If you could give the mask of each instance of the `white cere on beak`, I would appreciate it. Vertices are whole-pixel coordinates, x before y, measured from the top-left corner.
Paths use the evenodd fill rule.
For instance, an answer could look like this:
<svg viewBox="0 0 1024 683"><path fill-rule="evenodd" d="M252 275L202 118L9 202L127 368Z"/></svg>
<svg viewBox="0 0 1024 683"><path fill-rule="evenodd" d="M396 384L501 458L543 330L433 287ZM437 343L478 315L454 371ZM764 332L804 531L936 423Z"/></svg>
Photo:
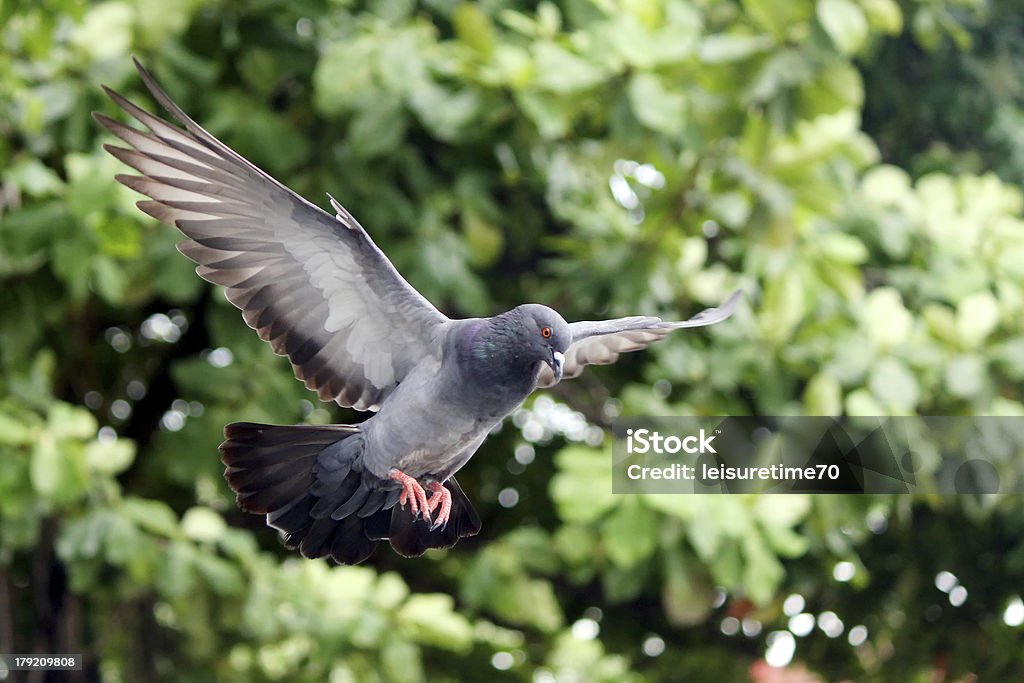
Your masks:
<svg viewBox="0 0 1024 683"><path fill-rule="evenodd" d="M563 352L555 351L552 355L555 367L554 372L556 380L561 380L565 358Z"/></svg>

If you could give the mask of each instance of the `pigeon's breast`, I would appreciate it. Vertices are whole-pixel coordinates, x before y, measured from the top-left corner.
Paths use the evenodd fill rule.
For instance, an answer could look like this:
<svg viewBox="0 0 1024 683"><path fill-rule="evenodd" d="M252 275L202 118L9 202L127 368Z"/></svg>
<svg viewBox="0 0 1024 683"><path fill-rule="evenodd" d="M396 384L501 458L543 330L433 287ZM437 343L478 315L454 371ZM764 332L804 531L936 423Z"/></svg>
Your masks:
<svg viewBox="0 0 1024 683"><path fill-rule="evenodd" d="M439 362L435 367L419 367L408 376L385 401L379 412L362 425L367 444L364 453L364 465L376 476L386 478L390 469L397 469L413 477L434 476L444 479L465 464L505 413L468 402L452 383L443 379Z"/></svg>

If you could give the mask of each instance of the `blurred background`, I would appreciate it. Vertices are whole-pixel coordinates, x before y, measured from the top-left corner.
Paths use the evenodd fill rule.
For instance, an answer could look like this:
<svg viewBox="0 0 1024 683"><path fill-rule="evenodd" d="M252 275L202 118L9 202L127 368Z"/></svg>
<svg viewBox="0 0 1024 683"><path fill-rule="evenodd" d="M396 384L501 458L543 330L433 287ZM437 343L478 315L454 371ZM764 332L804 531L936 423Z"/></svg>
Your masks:
<svg viewBox="0 0 1024 683"><path fill-rule="evenodd" d="M1015 0L568 0L557 2L203 0L6 0L0 8L0 652L84 653L83 672L0 675L0 679L36 681L531 681L535 683L609 681L1004 681L1024 679L1024 505L1019 496L612 496L608 427L616 415L1024 415L1024 16ZM749 297L729 323L683 334L530 399L459 475L484 520L484 532L450 550L406 561L382 547L364 567L334 567L284 552L261 519L237 511L216 451L227 421L352 422L362 416L319 403L174 247L180 235L136 210L136 195L112 181L125 168L105 153L90 111L116 111L98 87L106 83L155 110L130 62L136 54L187 112L224 141L319 206L329 190L352 211L412 284L451 316L490 315L525 301L547 302L571 320L641 313L685 318L743 286Z"/></svg>

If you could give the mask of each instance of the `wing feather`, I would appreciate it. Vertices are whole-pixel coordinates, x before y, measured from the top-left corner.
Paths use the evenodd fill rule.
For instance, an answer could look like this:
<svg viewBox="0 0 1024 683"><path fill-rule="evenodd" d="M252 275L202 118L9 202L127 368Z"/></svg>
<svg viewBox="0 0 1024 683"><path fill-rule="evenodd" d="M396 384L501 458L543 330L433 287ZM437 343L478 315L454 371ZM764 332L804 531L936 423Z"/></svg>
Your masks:
<svg viewBox="0 0 1024 683"><path fill-rule="evenodd" d="M685 321L663 321L658 317L637 316L601 321L580 321L569 324L573 340L565 354L562 379L569 379L579 376L587 365L604 365L614 363L622 353L640 350L678 329L711 325L729 318L735 310L742 296L742 290L737 290L719 307L706 309ZM537 383L540 388L549 387L556 383L553 372L544 365Z"/></svg>
<svg viewBox="0 0 1024 683"><path fill-rule="evenodd" d="M105 145L105 150L142 175L117 175L116 180L151 199L138 202L140 210L177 228L187 237L178 250L197 264L198 275L226 288L227 299L241 309L245 322L278 353L290 357L296 376L323 399L364 410L378 405L422 358L440 355L439 335L449 320L405 281L352 215L331 197L336 216L319 209L234 152L188 117L160 88L146 70L136 61L141 78L156 100L175 118L181 128L153 115L112 90L104 88L115 104L148 130L140 130L95 113L95 119L128 146Z"/></svg>

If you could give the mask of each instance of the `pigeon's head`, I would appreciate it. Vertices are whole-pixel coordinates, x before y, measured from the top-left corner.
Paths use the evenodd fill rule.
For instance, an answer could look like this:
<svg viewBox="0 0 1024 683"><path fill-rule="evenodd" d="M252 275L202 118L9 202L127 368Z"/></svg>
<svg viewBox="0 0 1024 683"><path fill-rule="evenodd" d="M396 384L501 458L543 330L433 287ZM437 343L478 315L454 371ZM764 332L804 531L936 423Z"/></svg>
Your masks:
<svg viewBox="0 0 1024 683"><path fill-rule="evenodd" d="M554 374L557 381L561 379L566 352L573 338L568 323L555 311L545 306L537 304L527 304L519 307L525 343L531 358L548 365Z"/></svg>

